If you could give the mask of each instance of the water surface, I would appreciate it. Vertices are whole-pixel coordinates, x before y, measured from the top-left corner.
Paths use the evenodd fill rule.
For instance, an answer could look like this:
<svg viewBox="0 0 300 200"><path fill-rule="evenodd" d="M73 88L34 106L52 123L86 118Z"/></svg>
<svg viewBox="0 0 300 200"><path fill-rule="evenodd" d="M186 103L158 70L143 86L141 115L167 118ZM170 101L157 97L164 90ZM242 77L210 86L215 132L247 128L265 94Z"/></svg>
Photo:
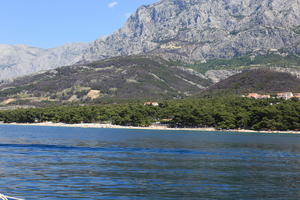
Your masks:
<svg viewBox="0 0 300 200"><path fill-rule="evenodd" d="M277 199L300 199L300 135L284 134L229 133L215 132L169 131L112 129L94 129L51 127L9 126L1 125L0 130L0 193L21 197L27 199L66 199L70 200L83 199L139 199L143 200L164 199Z"/></svg>

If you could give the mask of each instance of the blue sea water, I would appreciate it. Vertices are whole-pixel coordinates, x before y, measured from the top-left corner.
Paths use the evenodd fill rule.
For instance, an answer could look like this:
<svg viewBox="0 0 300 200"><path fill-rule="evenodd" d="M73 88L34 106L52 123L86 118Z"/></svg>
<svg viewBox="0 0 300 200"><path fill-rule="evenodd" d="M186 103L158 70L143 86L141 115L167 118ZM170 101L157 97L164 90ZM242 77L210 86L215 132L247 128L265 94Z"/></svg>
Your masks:
<svg viewBox="0 0 300 200"><path fill-rule="evenodd" d="M300 199L300 135L284 134L230 133L214 132L141 130L111 129L91 129L77 128L20 126L2 125L0 129L0 193L27 199L66 199L70 200L83 199L144 200L195 199L279 199L277 200Z"/></svg>

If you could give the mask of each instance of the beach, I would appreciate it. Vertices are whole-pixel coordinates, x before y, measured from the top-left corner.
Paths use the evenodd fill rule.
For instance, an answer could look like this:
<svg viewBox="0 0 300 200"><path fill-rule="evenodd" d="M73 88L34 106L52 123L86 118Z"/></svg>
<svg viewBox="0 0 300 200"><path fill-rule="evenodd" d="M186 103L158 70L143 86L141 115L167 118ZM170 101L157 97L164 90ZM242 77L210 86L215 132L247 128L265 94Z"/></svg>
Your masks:
<svg viewBox="0 0 300 200"><path fill-rule="evenodd" d="M63 127L84 128L97 128L118 129L129 129L150 130L169 130L190 131L203 131L207 132L212 131L231 132L252 133L283 133L296 134L300 134L300 131L281 131L267 130L261 131L242 129L225 129L227 130L222 129L222 130L211 127L205 128L171 128L166 126L160 125L152 125L148 127L126 126L116 125L110 124L88 123L71 124L61 123L43 122L41 123L0 123L0 125L9 125L30 126L38 126L59 127Z"/></svg>

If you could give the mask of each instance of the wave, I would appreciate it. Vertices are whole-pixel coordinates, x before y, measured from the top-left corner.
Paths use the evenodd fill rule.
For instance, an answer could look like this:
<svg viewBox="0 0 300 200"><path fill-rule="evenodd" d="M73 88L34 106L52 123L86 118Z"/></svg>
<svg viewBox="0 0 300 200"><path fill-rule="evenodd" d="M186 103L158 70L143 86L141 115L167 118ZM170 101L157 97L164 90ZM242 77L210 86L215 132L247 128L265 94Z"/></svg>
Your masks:
<svg viewBox="0 0 300 200"><path fill-rule="evenodd" d="M175 154L212 154L212 152L201 151L197 150L187 149L181 149L159 148L151 148L129 147L95 147L73 146L61 145L45 144L0 144L0 148L26 148L30 149L49 150L61 150L80 151L84 151L115 152L133 152L154 153Z"/></svg>

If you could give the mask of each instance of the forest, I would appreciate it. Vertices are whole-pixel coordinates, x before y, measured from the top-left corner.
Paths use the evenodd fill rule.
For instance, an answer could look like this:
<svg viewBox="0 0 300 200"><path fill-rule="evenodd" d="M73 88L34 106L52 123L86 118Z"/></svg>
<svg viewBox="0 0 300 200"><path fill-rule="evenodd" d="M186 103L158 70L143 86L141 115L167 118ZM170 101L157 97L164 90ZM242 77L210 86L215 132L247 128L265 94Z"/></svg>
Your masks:
<svg viewBox="0 0 300 200"><path fill-rule="evenodd" d="M144 105L144 102L115 104L79 105L39 108L19 109L14 110L0 111L0 121L7 123L33 123L46 122L74 124L77 123L109 123L117 125L130 126L138 126L147 127L154 123L164 124L170 127L190 128L203 127L213 127L219 129L240 129L263 130L300 130L300 101L297 99L284 100L278 99L253 99L238 97L218 97L216 98L196 98L177 100L167 100L159 102L159 106Z"/></svg>

